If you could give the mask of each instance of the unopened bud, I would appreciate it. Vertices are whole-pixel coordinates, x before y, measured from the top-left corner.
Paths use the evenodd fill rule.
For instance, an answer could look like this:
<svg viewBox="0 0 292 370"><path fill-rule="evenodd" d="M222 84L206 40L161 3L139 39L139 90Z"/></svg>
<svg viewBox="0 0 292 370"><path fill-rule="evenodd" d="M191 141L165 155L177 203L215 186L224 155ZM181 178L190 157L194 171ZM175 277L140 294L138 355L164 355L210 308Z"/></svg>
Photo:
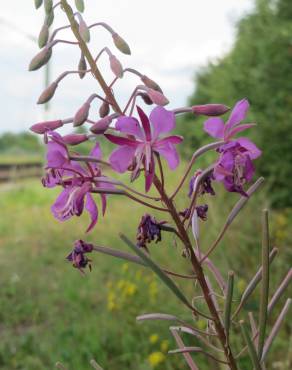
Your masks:
<svg viewBox="0 0 292 370"><path fill-rule="evenodd" d="M49 37L49 29L47 24L44 24L41 29L40 34L39 32L38 43L39 47L42 48L46 45Z"/></svg>
<svg viewBox="0 0 292 370"><path fill-rule="evenodd" d="M78 66L78 71L80 79L83 79L86 74L87 66L87 64L85 58L83 54L81 54L81 55Z"/></svg>
<svg viewBox="0 0 292 370"><path fill-rule="evenodd" d="M49 27L53 24L54 18L54 12L53 10L48 14L46 14L44 23Z"/></svg>
<svg viewBox="0 0 292 370"><path fill-rule="evenodd" d="M109 60L110 58L110 66L112 71L115 75L117 77L122 78L123 76L123 68L121 64L117 58L114 55L110 55Z"/></svg>
<svg viewBox="0 0 292 370"><path fill-rule="evenodd" d="M63 126L63 124L62 120L57 120L53 121L49 121L37 123L30 127L30 130L38 134L44 134L45 132L53 130Z"/></svg>
<svg viewBox="0 0 292 370"><path fill-rule="evenodd" d="M75 4L78 11L82 13L84 12L84 1L82 0L75 0Z"/></svg>
<svg viewBox="0 0 292 370"><path fill-rule="evenodd" d="M74 117L73 122L73 126L76 127L81 125L87 120L89 113L90 105L91 104L87 102L82 105L82 106L77 112Z"/></svg>
<svg viewBox="0 0 292 370"><path fill-rule="evenodd" d="M52 12L53 6L53 1L51 0L44 0L44 6L46 14L48 14Z"/></svg>
<svg viewBox="0 0 292 370"><path fill-rule="evenodd" d="M128 45L124 39L119 35L116 33L115 33L112 35L115 46L123 53L129 55L131 54L131 51Z"/></svg>
<svg viewBox="0 0 292 370"><path fill-rule="evenodd" d="M230 108L222 104L207 104L205 105L198 105L192 106L192 111L193 113L198 115L213 116L217 116L222 115L229 111L231 109Z"/></svg>
<svg viewBox="0 0 292 370"><path fill-rule="evenodd" d="M38 9L40 6L41 8L41 6L43 2L43 0L34 0L35 4L35 8Z"/></svg>
<svg viewBox="0 0 292 370"><path fill-rule="evenodd" d="M81 36L84 41L84 42L88 43L90 40L90 32L88 27L84 20L81 17L79 24L79 32Z"/></svg>
<svg viewBox="0 0 292 370"><path fill-rule="evenodd" d="M159 91L148 88L147 91L147 93L150 99L151 99L153 103L160 106L164 106L168 104L169 102L167 98L161 93Z"/></svg>
<svg viewBox="0 0 292 370"><path fill-rule="evenodd" d="M38 69L40 68L48 62L51 57L52 53L52 49L50 48L44 48L32 59L29 65L29 71L33 71Z"/></svg>
<svg viewBox="0 0 292 370"><path fill-rule="evenodd" d="M140 93L136 95L140 96L143 100L144 102L144 103L148 105L152 105L153 103L153 102L150 98L146 93Z"/></svg>
<svg viewBox="0 0 292 370"><path fill-rule="evenodd" d="M91 132L95 134L102 134L107 130L109 126L112 121L112 118L109 116L107 116L98 121L94 124L92 126L90 129Z"/></svg>
<svg viewBox="0 0 292 370"><path fill-rule="evenodd" d="M146 86L149 88L153 89L160 92L160 93L164 93L163 92L159 85L154 81L145 75L144 74L141 78L141 80L145 85Z"/></svg>
<svg viewBox="0 0 292 370"><path fill-rule="evenodd" d="M63 138L62 138L65 143L65 144L70 145L77 145L88 140L88 139L87 135L83 134L70 134L63 136Z"/></svg>
<svg viewBox="0 0 292 370"><path fill-rule="evenodd" d="M54 82L53 82L43 91L39 98L37 102L37 104L43 104L49 101L54 95L57 87L58 87L58 83Z"/></svg>
<svg viewBox="0 0 292 370"><path fill-rule="evenodd" d="M105 101L104 101L100 107L99 112L100 117L103 118L107 116L108 116L108 115L110 111L109 103Z"/></svg>

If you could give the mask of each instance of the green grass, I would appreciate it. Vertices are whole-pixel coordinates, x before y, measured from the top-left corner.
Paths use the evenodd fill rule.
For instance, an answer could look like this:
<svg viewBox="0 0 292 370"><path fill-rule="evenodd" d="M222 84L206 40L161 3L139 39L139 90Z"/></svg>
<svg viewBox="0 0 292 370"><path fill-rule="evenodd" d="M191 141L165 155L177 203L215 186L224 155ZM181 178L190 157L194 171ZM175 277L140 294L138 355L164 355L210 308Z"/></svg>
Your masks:
<svg viewBox="0 0 292 370"><path fill-rule="evenodd" d="M159 347L168 340L169 348L176 348L168 330L168 322L158 322L136 324L135 317L141 313L160 312L175 314L192 322L186 309L182 307L174 296L148 270L131 265L107 256L96 254L92 255L93 271L83 276L66 261L65 257L70 251L74 240L82 238L95 243L129 251L116 236L121 231L134 240L138 222L144 211L142 207L115 196L110 198L106 216L100 220L92 235L83 234L89 221L86 215L60 224L50 214L50 205L57 195L56 189L43 189L37 181L28 181L0 187L1 220L0 225L0 257L1 279L0 302L0 368L10 370L28 370L53 369L56 362L61 361L71 370L90 370L89 361L93 357L107 369L151 370L148 357L152 352L161 351L166 356L165 350ZM226 276L231 263L236 273L236 285L240 289L253 274L251 270L258 265L260 234L260 210L264 202L263 196L253 198L234 224L215 255L215 259L223 267ZM214 239L237 197L231 194L231 201L226 202L226 196L221 200L211 202L209 219L202 227L202 243L204 247ZM162 243L151 246L151 256L172 269L188 272L187 261L181 257L180 247L175 245L172 237L165 235ZM280 262L274 264L273 281L283 276L283 271L289 264L288 248L284 246L287 240L283 236ZM175 370L187 368L182 358L178 355L167 357L156 370ZM287 339L287 326L283 337L276 342L273 360L284 358L283 344ZM198 292L190 283L178 283L188 296ZM202 369L210 369L211 364L198 356ZM158 333L157 343L150 343L149 337ZM252 300L248 309L257 310L257 302ZM177 174L172 174L171 184L177 179ZM186 202L181 202L181 209L185 206ZM280 225L273 225L277 231Z"/></svg>

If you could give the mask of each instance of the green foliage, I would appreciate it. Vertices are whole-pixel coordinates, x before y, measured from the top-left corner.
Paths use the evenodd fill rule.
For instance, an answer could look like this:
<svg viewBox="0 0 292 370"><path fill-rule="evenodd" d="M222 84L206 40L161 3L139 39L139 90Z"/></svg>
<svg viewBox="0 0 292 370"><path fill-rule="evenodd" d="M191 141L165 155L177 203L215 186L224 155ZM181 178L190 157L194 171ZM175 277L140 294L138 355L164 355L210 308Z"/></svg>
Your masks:
<svg viewBox="0 0 292 370"><path fill-rule="evenodd" d="M42 146L37 136L25 132L16 134L12 133L5 133L0 136L0 154L11 155L25 154L30 155L39 155L43 152Z"/></svg>
<svg viewBox="0 0 292 370"><path fill-rule="evenodd" d="M223 103L233 106L236 101L247 96L251 104L251 111L248 120L258 122L258 127L253 130L254 140L263 151L263 155L257 164L260 174L268 178L272 204L275 207L292 206L290 191L292 184L291 170L292 156L291 146L292 142L292 91L291 87L292 75L292 3L288 0L257 0L255 9L238 22L236 40L230 52L221 59L201 69L196 77L196 89L190 100L191 104L201 104L213 102ZM201 125L202 119L196 120L192 117L186 119L182 122L180 130L186 137L185 151L192 152L198 144L206 140L206 135L198 134L199 130L194 129L196 125Z"/></svg>

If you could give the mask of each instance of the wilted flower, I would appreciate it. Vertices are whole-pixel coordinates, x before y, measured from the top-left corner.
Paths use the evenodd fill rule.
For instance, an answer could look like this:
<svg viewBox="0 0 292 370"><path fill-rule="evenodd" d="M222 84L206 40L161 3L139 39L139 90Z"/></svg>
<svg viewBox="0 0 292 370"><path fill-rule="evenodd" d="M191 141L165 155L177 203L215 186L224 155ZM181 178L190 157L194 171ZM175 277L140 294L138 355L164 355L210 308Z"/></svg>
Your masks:
<svg viewBox="0 0 292 370"><path fill-rule="evenodd" d="M215 194L215 192L212 186L212 179L213 181L212 175L208 175L203 181L202 180L199 186L199 190L198 194L200 195L209 194L214 196ZM198 170L192 177L189 183L189 189L188 196L191 197L194 191L194 188L195 182L197 178L201 173L201 170Z"/></svg>
<svg viewBox="0 0 292 370"><path fill-rule="evenodd" d="M120 148L114 150L110 157L110 163L117 172L124 173L132 164L133 168L132 179L136 178L143 165L145 172L145 188L147 192L152 185L155 169L154 153L158 153L166 159L170 168L173 170L179 165L179 158L174 145L179 144L183 139L179 136L169 136L161 139L159 136L172 130L175 126L175 116L173 112L167 110L162 107L155 107L148 118L141 108L137 107L138 113L142 124L142 128L136 118L124 116L119 118L116 124L116 129L132 137L120 137L109 134L105 134L106 138L112 142L120 146Z"/></svg>
<svg viewBox="0 0 292 370"><path fill-rule="evenodd" d="M203 204L205 205L196 206L196 210L198 217L205 221L206 220L207 220L208 205L207 204Z"/></svg>
<svg viewBox="0 0 292 370"><path fill-rule="evenodd" d="M149 214L145 214L141 219L137 232L137 246L145 249L148 250L146 244L151 242L155 240L156 243L160 241L161 241L161 226L165 223L164 221L160 222L157 222L155 218Z"/></svg>
<svg viewBox="0 0 292 370"><path fill-rule="evenodd" d="M82 240L78 240L74 242L74 247L72 251L66 258L68 261L72 262L73 266L73 267L77 268L82 272L83 272L83 268L87 267L88 264L90 270L91 270L91 266L90 264L91 260L84 254L89 253L91 253L93 249L94 248L92 244L87 243Z"/></svg>

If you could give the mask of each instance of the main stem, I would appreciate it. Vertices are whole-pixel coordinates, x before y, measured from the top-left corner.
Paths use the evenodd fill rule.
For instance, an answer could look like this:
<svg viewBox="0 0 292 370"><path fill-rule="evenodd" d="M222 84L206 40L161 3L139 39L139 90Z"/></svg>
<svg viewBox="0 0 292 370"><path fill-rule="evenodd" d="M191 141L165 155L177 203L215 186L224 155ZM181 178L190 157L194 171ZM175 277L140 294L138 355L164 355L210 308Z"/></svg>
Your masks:
<svg viewBox="0 0 292 370"><path fill-rule="evenodd" d="M238 369L226 336L224 328L221 322L217 311L212 299L211 293L205 278L203 270L195 254L191 243L188 235L172 201L167 195L164 190L160 181L155 174L154 183L157 189L161 196L162 200L168 209L177 227L182 240L185 246L189 252L192 266L197 279L201 287L204 297L209 309L211 315L213 319L217 334L220 341L231 370L236 370Z"/></svg>
<svg viewBox="0 0 292 370"><path fill-rule="evenodd" d="M71 7L66 0L61 0L62 9L63 8L70 23L71 28L79 44L80 49L87 60L90 66L92 73L96 79L99 83L101 87L104 92L107 99L117 113L122 114L122 112L111 90L105 81L94 60L86 43L82 38L79 32L79 26L74 17L73 11Z"/></svg>

